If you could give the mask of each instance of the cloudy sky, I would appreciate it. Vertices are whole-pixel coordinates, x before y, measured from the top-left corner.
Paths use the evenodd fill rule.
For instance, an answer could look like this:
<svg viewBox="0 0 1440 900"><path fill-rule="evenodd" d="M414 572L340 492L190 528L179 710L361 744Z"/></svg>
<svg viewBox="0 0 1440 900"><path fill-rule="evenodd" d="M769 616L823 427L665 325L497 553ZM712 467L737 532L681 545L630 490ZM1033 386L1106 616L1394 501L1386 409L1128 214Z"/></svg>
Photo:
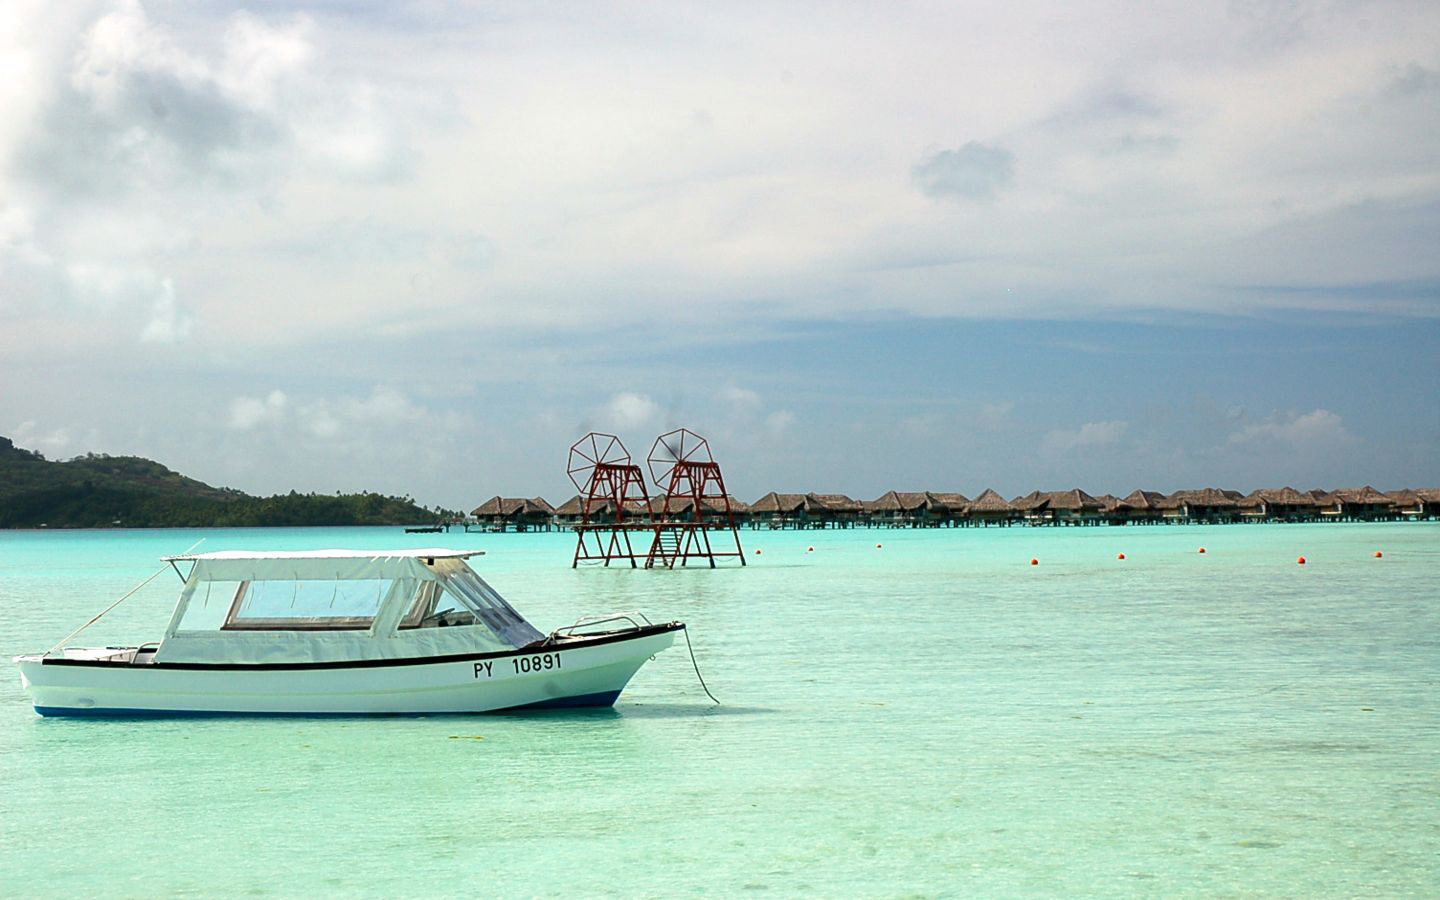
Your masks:
<svg viewBox="0 0 1440 900"><path fill-rule="evenodd" d="M736 494L828 488L870 498L889 488L1017 492L1079 485L1095 493L1202 486L1420 486L1440 483L1440 4L1420 2L1040 3L250 3L0 2L0 433L57 459L89 451L146 455L208 482L259 492L374 489L466 509L495 493L569 496L564 452L587 429L618 431L640 457L658 432L684 423L708 435Z"/></svg>

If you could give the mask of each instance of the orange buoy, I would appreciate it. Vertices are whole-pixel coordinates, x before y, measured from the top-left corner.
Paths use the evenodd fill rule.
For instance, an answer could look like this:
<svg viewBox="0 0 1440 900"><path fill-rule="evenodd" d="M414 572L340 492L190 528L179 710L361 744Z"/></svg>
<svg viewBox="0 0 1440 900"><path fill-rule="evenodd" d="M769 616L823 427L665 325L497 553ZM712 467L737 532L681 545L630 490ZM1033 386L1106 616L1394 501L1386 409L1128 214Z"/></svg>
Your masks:
<svg viewBox="0 0 1440 900"><path fill-rule="evenodd" d="M807 546L807 552L814 552L814 548L813 546L809 546L808 548Z"/></svg>
<svg viewBox="0 0 1440 900"><path fill-rule="evenodd" d="M1118 560L1124 560L1126 557L1124 553L1119 553L1117 557Z"/></svg>
<svg viewBox="0 0 1440 900"><path fill-rule="evenodd" d="M761 551L758 547L755 551L755 555L761 555Z"/></svg>
<svg viewBox="0 0 1440 900"><path fill-rule="evenodd" d="M1038 559L1034 558L1033 557L1030 561L1030 565L1034 566L1038 565Z"/></svg>
<svg viewBox="0 0 1440 900"><path fill-rule="evenodd" d="M1206 549L1203 547L1198 548L1198 553L1202 554L1206 553Z"/></svg>
<svg viewBox="0 0 1440 900"><path fill-rule="evenodd" d="M1297 564L1303 565L1306 564L1306 559L1303 555L1297 558Z"/></svg>
<svg viewBox="0 0 1440 900"><path fill-rule="evenodd" d="M1383 555L1382 552L1377 550L1374 554L1374 558L1382 558Z"/></svg>

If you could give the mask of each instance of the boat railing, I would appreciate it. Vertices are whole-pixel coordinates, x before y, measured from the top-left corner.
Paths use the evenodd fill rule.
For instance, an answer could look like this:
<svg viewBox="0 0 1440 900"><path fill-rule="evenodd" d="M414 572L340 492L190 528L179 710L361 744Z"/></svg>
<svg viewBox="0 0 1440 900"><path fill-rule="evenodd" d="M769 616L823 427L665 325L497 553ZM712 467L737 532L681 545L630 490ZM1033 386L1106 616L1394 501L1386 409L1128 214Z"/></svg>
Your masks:
<svg viewBox="0 0 1440 900"><path fill-rule="evenodd" d="M556 629L549 637L553 638L577 636L578 629L586 629L605 624L621 622L629 623L630 628L614 630L637 630L654 624L643 613L636 611L628 611L581 618L571 625Z"/></svg>

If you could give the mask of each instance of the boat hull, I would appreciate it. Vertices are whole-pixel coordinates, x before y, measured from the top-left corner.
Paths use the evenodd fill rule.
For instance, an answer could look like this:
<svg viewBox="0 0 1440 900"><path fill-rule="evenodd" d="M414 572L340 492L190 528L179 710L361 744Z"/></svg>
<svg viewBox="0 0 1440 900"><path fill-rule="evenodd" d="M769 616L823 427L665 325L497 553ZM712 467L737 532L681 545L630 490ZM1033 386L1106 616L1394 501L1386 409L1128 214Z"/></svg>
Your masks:
<svg viewBox="0 0 1440 900"><path fill-rule="evenodd" d="M104 717L227 715L395 715L476 713L525 708L603 707L612 705L635 672L654 654L671 646L682 624L675 623L615 634L581 637L515 651L411 660L369 660L353 663L209 664L197 663L131 663L85 659L19 657L22 679L40 715Z"/></svg>

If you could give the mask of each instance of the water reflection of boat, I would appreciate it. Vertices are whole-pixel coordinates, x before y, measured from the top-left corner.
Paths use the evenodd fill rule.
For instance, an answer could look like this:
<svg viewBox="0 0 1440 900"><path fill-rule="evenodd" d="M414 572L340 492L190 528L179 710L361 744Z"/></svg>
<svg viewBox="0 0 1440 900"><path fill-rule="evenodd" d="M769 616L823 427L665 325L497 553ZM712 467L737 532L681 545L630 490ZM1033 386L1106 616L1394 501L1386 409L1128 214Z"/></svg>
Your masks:
<svg viewBox="0 0 1440 900"><path fill-rule="evenodd" d="M222 552L165 558L173 565L191 564L164 639L135 647L70 648L14 658L41 715L113 716L470 713L519 708L610 706L645 660L672 644L683 623L652 624L638 613L599 617L544 635L529 623L466 563L477 552L433 549L396 551Z"/></svg>

